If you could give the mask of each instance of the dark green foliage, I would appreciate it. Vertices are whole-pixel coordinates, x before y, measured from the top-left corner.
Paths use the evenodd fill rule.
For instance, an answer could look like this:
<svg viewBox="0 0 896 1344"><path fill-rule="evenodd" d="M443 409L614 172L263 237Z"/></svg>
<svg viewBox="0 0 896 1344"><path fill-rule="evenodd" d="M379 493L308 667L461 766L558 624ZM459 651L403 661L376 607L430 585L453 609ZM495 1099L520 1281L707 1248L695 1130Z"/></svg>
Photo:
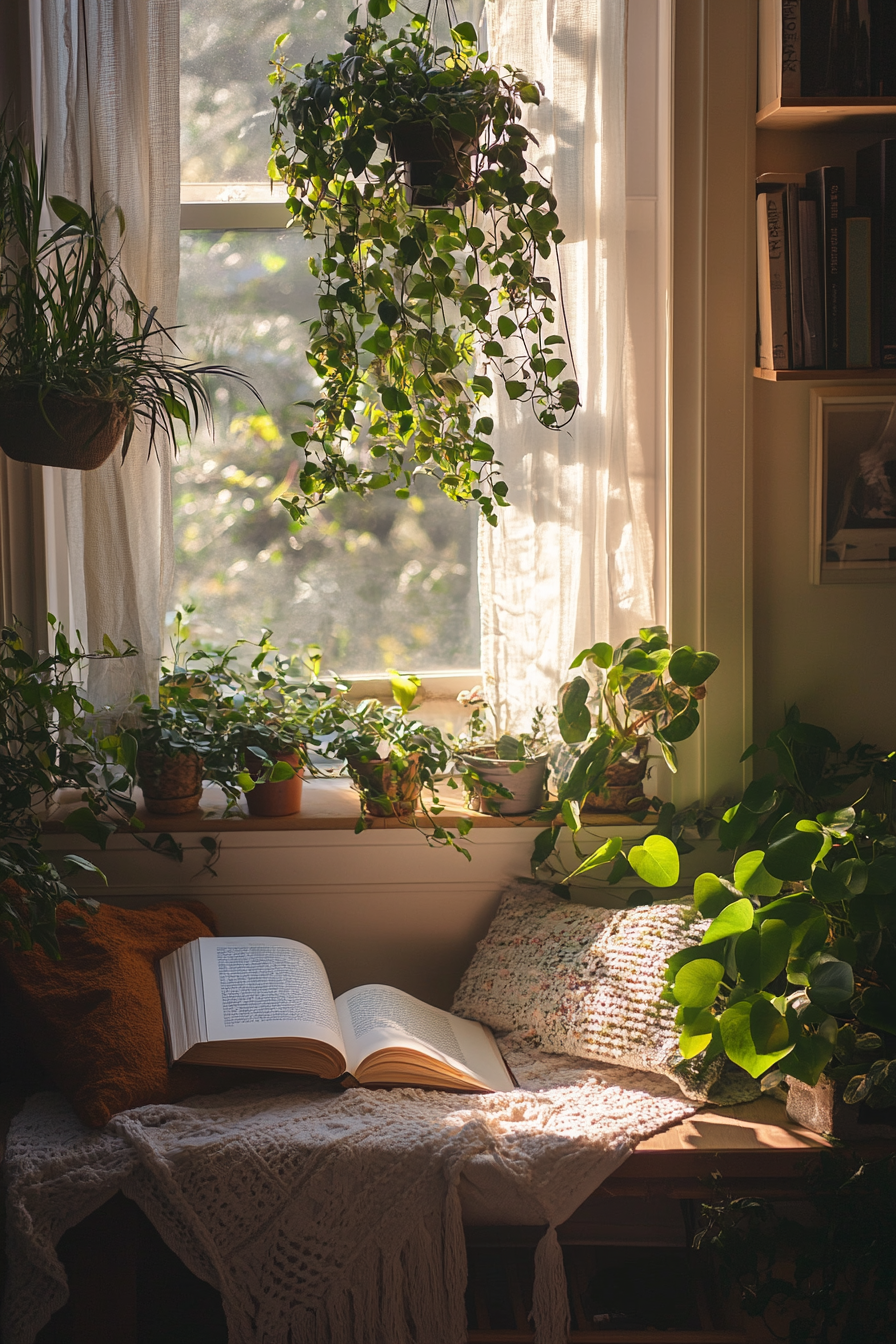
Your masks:
<svg viewBox="0 0 896 1344"><path fill-rule="evenodd" d="M84 697L75 676L87 657L127 658L134 649L118 650L107 636L102 653L88 655L82 648L70 646L64 633L49 616L54 639L52 652L32 654L26 647L20 626L0 629L0 937L25 950L38 945L57 958L56 908L65 901L89 910L96 903L78 898L66 880L78 870L99 872L93 865L74 854L52 863L42 851L39 819L33 810L62 787L80 790L82 806L67 817L66 829L104 848L119 819L130 819L135 807L129 796L131 779L121 766L102 763L95 737L84 719L94 708Z"/></svg>
<svg viewBox="0 0 896 1344"><path fill-rule="evenodd" d="M896 1156L865 1162L846 1150L823 1153L806 1176L812 1218L791 1218L768 1199L751 1197L735 1199L726 1196L716 1177L714 1198L703 1206L704 1224L694 1244L715 1252L726 1280L740 1291L743 1308L750 1316L763 1317L776 1338L796 1344L890 1344L896 1334Z"/></svg>
<svg viewBox="0 0 896 1344"><path fill-rule="evenodd" d="M696 955L709 965L702 977L690 970L688 983L680 985L674 957L667 968L667 1000L679 1004L680 1047L685 1058L722 1048L733 1062L770 1087L790 1077L814 1086L823 1072L845 1087L845 1101L883 1108L896 1105L896 822L892 808L893 755L859 744L842 754L835 738L825 729L802 722L795 707L765 745L776 757L780 772L755 779L719 823L721 850L734 850L733 871L726 880L708 872L696 880L693 899L701 914L713 920ZM704 1015L704 1032L696 1034L687 1014L697 1007ZM841 802L848 788L859 794L855 807ZM724 968L717 984L714 966Z"/></svg>

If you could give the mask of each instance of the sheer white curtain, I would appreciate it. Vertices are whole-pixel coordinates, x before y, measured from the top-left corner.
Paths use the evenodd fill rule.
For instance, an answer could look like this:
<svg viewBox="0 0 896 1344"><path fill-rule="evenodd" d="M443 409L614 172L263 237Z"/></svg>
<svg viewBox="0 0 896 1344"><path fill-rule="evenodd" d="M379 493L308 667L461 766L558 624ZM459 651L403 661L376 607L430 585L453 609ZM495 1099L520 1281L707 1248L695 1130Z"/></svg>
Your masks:
<svg viewBox="0 0 896 1344"><path fill-rule="evenodd" d="M489 53L498 64L513 64L546 86L541 107L528 109L527 123L540 142L533 161L552 184L566 241L559 247L563 294L582 405L570 425L559 434L540 427L530 409L497 396L493 443L504 468L512 507L501 511L498 528L480 527L479 576L482 623L482 664L490 699L504 731L527 727L534 705L553 702L574 653L601 638L616 642L653 621L653 544L640 482L643 478L634 402L633 364L626 319L625 220L625 0L488 0ZM559 290L556 269L546 263L544 269Z"/></svg>
<svg viewBox="0 0 896 1344"><path fill-rule="evenodd" d="M36 144L47 144L49 191L89 204L91 181L99 202L120 204L126 220L122 265L137 294L167 326L175 321L179 258L179 0L30 0L33 108ZM156 454L149 454L146 437L136 433L123 466L117 453L95 472L62 471L74 620L93 649L107 633L116 643L128 638L139 648L141 657L120 662L92 662L87 691L94 703L123 705L137 692L156 689L164 611L172 576L173 551L169 451L159 436Z"/></svg>

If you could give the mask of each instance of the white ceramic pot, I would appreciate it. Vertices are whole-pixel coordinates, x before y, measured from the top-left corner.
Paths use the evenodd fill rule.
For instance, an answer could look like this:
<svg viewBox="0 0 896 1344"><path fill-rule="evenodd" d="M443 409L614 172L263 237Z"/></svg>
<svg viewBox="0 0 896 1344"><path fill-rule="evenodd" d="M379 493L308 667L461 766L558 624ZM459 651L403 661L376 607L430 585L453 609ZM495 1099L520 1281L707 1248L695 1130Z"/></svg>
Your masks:
<svg viewBox="0 0 896 1344"><path fill-rule="evenodd" d="M513 799L498 797L490 800L490 807L483 798L481 789L474 787L469 805L475 810L503 815L520 815L535 811L544 802L548 752L524 762L522 770L511 769L517 762L501 760L496 757L494 748L483 748L478 754L460 754L457 758L462 768L475 770L484 782L501 785L513 793Z"/></svg>

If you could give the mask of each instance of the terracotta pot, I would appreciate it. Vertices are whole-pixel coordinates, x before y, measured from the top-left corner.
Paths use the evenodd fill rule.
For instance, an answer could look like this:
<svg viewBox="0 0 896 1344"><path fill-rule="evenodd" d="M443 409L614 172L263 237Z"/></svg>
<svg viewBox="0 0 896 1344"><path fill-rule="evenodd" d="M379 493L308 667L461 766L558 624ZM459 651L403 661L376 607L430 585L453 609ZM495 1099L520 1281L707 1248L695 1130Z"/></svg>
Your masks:
<svg viewBox="0 0 896 1344"><path fill-rule="evenodd" d="M521 770L514 772L509 768L514 762L497 759L495 747L483 747L475 753L465 753L457 757L462 767L474 769L484 782L501 785L513 793L513 799L495 798L484 800L481 786L474 785L469 803L471 809L498 815L521 815L535 811L544 802L545 780L549 756L547 752L526 762Z"/></svg>
<svg viewBox="0 0 896 1344"><path fill-rule="evenodd" d="M137 753L137 782L142 791L145 805L150 813L164 815L179 815L195 810L199 804L202 792L203 760L196 752L184 751L169 756L157 751L147 750Z"/></svg>
<svg viewBox="0 0 896 1344"><path fill-rule="evenodd" d="M355 757L347 762L349 772L364 801L365 812L375 817L410 816L416 811L422 786L418 779L419 757L417 753L410 753L406 767L398 772L394 770L389 759L365 761ZM384 804L369 795L386 795L390 801Z"/></svg>
<svg viewBox="0 0 896 1344"><path fill-rule="evenodd" d="M48 394L40 407L37 389L24 388L0 393L0 446L9 457L22 462L81 470L94 470L109 458L121 441L128 418L128 411L124 403L85 398L74 398L61 394Z"/></svg>
<svg viewBox="0 0 896 1344"><path fill-rule="evenodd" d="M786 1108L788 1117L796 1123L817 1133L830 1134L838 1138L856 1140L868 1138L888 1138L896 1141L896 1108L878 1111L863 1104L848 1104L843 1101L843 1086L823 1074L814 1088L794 1078L789 1078Z"/></svg>
<svg viewBox="0 0 896 1344"><path fill-rule="evenodd" d="M470 157L475 148L475 143L463 134L455 133L449 137L434 133L432 125L427 122L408 122L395 124L390 131L390 142L394 160L406 163L405 192L408 205L419 208L449 208L469 201ZM435 185L439 177L450 177L458 187L447 197L433 194Z"/></svg>
<svg viewBox="0 0 896 1344"><path fill-rule="evenodd" d="M297 752L281 752L271 756L274 761L285 761L294 768L296 773L290 778L282 781L259 783L245 795L249 815L263 817L276 817L294 814L300 812L303 782L303 765ZM264 768L256 758L246 764L248 772L255 780Z"/></svg>
<svg viewBox="0 0 896 1344"><path fill-rule="evenodd" d="M589 794L585 807L602 812L627 812L631 803L643 796L643 784L648 768L647 755L650 747L647 739L641 739L635 748L628 752L616 763L608 767L606 774L606 788L599 794Z"/></svg>

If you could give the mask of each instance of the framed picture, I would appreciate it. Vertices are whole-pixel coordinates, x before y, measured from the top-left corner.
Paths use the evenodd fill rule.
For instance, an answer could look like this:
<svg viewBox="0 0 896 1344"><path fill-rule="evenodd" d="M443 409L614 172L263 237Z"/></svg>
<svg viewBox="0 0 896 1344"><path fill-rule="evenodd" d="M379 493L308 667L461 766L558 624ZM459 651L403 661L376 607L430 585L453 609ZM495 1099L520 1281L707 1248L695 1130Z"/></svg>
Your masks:
<svg viewBox="0 0 896 1344"><path fill-rule="evenodd" d="M841 583L896 583L896 386L892 390L845 394L813 389L810 419L811 450L811 582L818 584Z"/></svg>

